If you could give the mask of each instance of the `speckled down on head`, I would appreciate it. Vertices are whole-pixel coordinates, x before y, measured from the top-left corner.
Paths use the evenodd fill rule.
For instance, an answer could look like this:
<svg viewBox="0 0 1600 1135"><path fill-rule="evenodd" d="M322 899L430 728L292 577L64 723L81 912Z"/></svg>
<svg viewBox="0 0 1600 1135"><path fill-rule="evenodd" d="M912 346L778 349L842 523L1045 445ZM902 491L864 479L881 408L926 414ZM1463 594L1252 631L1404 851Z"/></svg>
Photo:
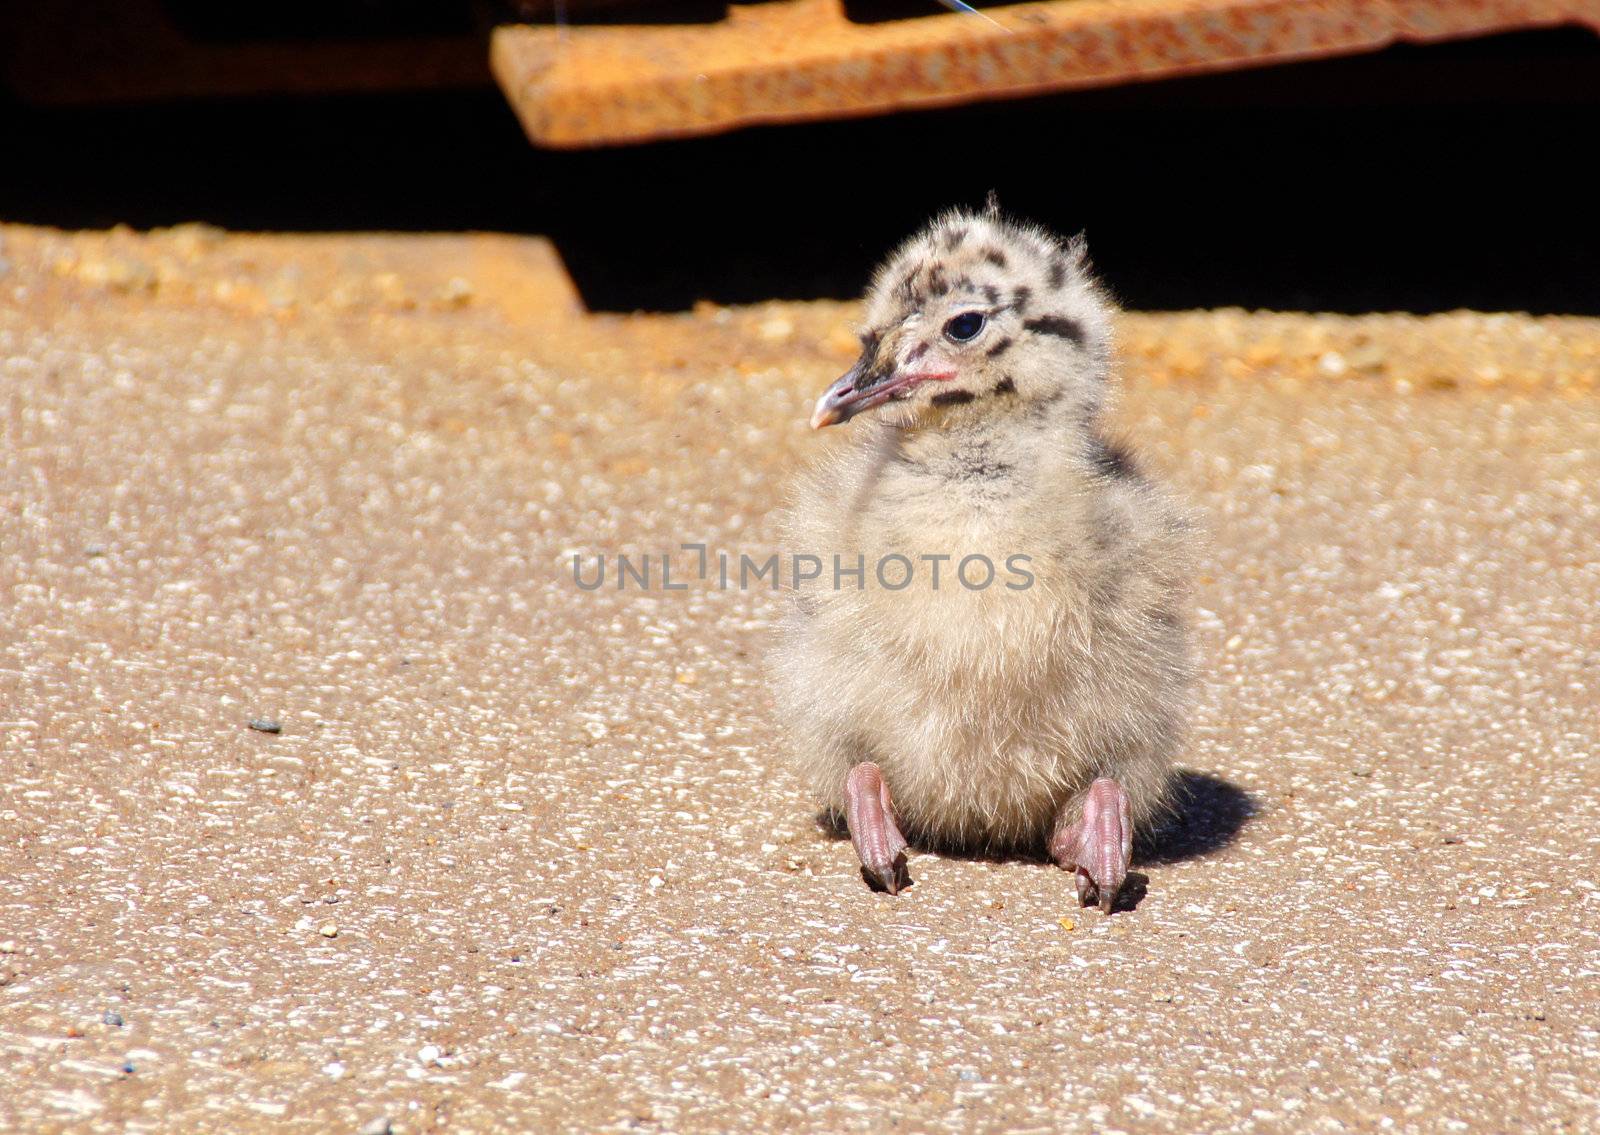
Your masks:
<svg viewBox="0 0 1600 1135"><path fill-rule="evenodd" d="M983 213L947 212L906 242L881 265L865 298L861 358L817 402L811 424L820 428L875 410L849 445L823 458L797 485L785 527L792 550L867 568L864 579L827 573L800 587L776 660L776 681L800 770L825 808L845 819L869 880L894 893L905 883L905 842L983 850L1046 849L1076 876L1080 898L1109 910L1125 877L1133 831L1156 816L1169 800L1172 759L1183 737L1191 669L1187 639L1186 584L1192 562L1188 519L1099 426L1109 391L1113 306L1091 273L1085 245L1003 217L993 205ZM997 565L1022 562L1031 581L969 588L950 572L973 556ZM905 586L883 586L874 568L888 558L895 585L914 567Z"/></svg>

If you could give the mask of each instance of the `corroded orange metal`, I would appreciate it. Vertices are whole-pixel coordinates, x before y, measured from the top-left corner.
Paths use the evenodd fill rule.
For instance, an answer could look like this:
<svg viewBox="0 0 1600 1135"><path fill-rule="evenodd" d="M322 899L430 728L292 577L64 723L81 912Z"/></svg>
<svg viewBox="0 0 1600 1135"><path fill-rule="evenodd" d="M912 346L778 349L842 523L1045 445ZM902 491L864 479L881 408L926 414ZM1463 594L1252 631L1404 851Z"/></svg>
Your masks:
<svg viewBox="0 0 1600 1135"><path fill-rule="evenodd" d="M773 0L730 7L728 19L715 24L627 26L503 26L494 33L491 59L496 76L533 140L547 146L574 147L713 133L747 125L871 114L1373 51L1398 42L1419 43L1566 24L1600 30L1600 0L1059 0L988 8L992 21L952 13L874 24L851 23L838 0Z"/></svg>

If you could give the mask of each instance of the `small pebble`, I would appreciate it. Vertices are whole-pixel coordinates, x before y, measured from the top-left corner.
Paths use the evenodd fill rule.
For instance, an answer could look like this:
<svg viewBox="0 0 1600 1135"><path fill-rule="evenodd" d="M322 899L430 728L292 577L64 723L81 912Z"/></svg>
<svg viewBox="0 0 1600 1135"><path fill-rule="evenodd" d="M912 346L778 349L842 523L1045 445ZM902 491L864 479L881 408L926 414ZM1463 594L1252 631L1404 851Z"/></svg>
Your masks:
<svg viewBox="0 0 1600 1135"><path fill-rule="evenodd" d="M1317 362L1319 370L1326 375L1335 377L1344 374L1348 368L1348 364L1342 355L1336 351L1327 351L1320 356Z"/></svg>
<svg viewBox="0 0 1600 1135"><path fill-rule="evenodd" d="M327 922L320 927L319 932L323 937L332 939L337 937L339 932L337 925L332 922Z"/></svg>
<svg viewBox="0 0 1600 1135"><path fill-rule="evenodd" d="M424 1046L417 1051L417 1059L424 1064L430 1064L436 1062L442 1054L442 1050L439 1046L430 1044Z"/></svg>
<svg viewBox="0 0 1600 1135"><path fill-rule="evenodd" d="M260 718L251 720L248 724L250 729L269 734L280 734L282 726L278 720L270 718Z"/></svg>
<svg viewBox="0 0 1600 1135"><path fill-rule="evenodd" d="M122 1072L127 1075L132 1075L135 1071L135 1065L130 1061L124 1063L121 1067Z"/></svg>
<svg viewBox="0 0 1600 1135"><path fill-rule="evenodd" d="M357 1135L392 1135L392 1127L390 1119L386 1116L380 1116L368 1122L358 1129Z"/></svg>
<svg viewBox="0 0 1600 1135"><path fill-rule="evenodd" d="M758 332L763 339L769 342L785 342L793 336L795 328L792 322L788 319L780 316L769 319L761 323L758 328Z"/></svg>
<svg viewBox="0 0 1600 1135"><path fill-rule="evenodd" d="M107 1010L103 1015L102 1019L104 1024L114 1027L123 1027L124 1023L123 1017L118 1012Z"/></svg>

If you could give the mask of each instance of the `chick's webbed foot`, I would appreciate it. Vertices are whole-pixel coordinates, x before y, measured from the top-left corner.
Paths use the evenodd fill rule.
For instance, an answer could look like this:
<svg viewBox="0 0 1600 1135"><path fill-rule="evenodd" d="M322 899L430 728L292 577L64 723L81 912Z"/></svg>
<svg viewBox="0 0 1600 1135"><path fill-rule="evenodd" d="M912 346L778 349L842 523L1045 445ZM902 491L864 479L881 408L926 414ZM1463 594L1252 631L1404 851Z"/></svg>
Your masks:
<svg viewBox="0 0 1600 1135"><path fill-rule="evenodd" d="M869 882L875 882L890 894L896 894L910 881L905 872L905 852L907 844L894 819L890 792L878 766L871 762L862 762L853 767L846 777L846 819L852 842Z"/></svg>
<svg viewBox="0 0 1600 1135"><path fill-rule="evenodd" d="M1127 876L1131 855L1132 833L1129 798L1122 786L1113 778L1100 778L1093 782L1081 802L1068 805L1059 818L1050 846L1051 855L1061 867L1075 873L1079 900L1082 905L1097 904L1104 913L1109 914Z"/></svg>

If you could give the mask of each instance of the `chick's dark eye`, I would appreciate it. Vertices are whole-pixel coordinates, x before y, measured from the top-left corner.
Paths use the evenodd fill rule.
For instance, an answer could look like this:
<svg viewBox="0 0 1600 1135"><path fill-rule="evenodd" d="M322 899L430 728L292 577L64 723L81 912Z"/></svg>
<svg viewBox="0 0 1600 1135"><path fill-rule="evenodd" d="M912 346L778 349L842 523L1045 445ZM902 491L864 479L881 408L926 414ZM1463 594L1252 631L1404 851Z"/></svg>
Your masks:
<svg viewBox="0 0 1600 1135"><path fill-rule="evenodd" d="M967 312L953 317L944 325L944 334L954 342L967 342L976 337L986 325L986 317L980 312Z"/></svg>

